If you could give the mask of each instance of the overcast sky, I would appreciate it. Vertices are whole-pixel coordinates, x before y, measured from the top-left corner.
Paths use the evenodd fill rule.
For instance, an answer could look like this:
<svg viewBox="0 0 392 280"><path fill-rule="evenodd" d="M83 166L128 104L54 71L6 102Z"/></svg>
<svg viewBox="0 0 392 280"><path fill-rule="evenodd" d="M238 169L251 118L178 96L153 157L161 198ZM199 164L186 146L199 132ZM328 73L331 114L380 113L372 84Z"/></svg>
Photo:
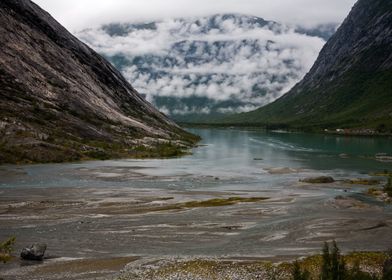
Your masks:
<svg viewBox="0 0 392 280"><path fill-rule="evenodd" d="M315 25L325 23L340 23L349 12L356 0L66 0L33 0L50 13L61 23L73 32L86 28L110 22L141 21L173 17L182 17L208 15L218 13L242 13L262 17L266 19L273 20L285 23L290 23L306 25Z"/></svg>

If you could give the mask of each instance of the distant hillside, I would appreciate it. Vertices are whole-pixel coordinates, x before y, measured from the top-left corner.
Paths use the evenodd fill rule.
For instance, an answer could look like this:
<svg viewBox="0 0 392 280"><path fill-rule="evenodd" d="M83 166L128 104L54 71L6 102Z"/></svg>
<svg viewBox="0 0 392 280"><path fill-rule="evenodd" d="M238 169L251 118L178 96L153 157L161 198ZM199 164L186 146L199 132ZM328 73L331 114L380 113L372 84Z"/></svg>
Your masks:
<svg viewBox="0 0 392 280"><path fill-rule="evenodd" d="M168 19L161 21L142 23L114 23L79 32L77 36L111 61L140 92L161 111L179 121L204 121L227 114L250 111L276 100L304 76L312 65L325 42L324 38L329 37L334 30L333 24L310 29L291 27L257 17L238 14L220 14L204 17Z"/></svg>
<svg viewBox="0 0 392 280"><path fill-rule="evenodd" d="M224 123L241 124L252 124L309 128L313 127L318 128L357 127L378 129L382 131L392 131L392 1L386 0L359 0L334 36L327 42L314 65L304 79L286 94L276 101L255 111L232 116L220 121Z"/></svg>
<svg viewBox="0 0 392 280"><path fill-rule="evenodd" d="M90 158L104 158L126 156L162 156L176 154L179 146L185 147L195 140L193 136L185 132L141 97L112 65L95 52L73 36L47 13L29 0L1 0L0 5L0 143L0 163L9 162L49 162Z"/></svg>

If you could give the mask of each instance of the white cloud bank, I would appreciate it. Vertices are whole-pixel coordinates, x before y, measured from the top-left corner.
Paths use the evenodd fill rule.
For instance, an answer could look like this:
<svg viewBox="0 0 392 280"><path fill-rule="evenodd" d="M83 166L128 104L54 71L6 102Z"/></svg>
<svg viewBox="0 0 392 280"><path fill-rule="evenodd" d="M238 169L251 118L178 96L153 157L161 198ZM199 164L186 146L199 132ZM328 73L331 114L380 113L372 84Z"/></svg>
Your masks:
<svg viewBox="0 0 392 280"><path fill-rule="evenodd" d="M238 15L233 18L223 18L217 15L211 28L211 17L192 19L170 19L157 22L154 29L127 29L127 25L122 26L128 33L120 36L110 35L102 28L87 29L76 35L99 52L109 57L120 55L128 59L132 64L123 68L123 74L139 92L146 94L147 100L154 103L155 97L166 97L178 100L189 97L206 98L212 102L195 106L186 103L175 106L168 104L160 105L159 109L169 114L210 113L215 105L215 112L226 113L248 111L273 101L290 89L310 69L325 41L320 38L301 34L285 26L271 23L265 26L259 26L252 21L256 18L243 17ZM138 62L133 62L136 57Z"/></svg>

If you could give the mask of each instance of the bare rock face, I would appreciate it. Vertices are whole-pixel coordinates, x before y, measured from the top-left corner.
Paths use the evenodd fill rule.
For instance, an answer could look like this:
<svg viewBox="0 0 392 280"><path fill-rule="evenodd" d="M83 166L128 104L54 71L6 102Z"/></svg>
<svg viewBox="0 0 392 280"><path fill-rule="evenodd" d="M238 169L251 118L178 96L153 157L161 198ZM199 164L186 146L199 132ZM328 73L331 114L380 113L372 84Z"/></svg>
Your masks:
<svg viewBox="0 0 392 280"><path fill-rule="evenodd" d="M42 244L36 243L28 247L24 248L21 253L21 258L25 260L31 260L38 261L42 261L44 257L45 252L47 248L47 246L46 244Z"/></svg>
<svg viewBox="0 0 392 280"><path fill-rule="evenodd" d="M74 160L87 157L91 158L103 156L132 156L134 148L143 145L143 138L164 139L173 143L191 144L196 138L185 132L141 97L111 64L76 38L38 6L29 0L2 0L0 4L0 94L0 162L30 161L35 162Z"/></svg>

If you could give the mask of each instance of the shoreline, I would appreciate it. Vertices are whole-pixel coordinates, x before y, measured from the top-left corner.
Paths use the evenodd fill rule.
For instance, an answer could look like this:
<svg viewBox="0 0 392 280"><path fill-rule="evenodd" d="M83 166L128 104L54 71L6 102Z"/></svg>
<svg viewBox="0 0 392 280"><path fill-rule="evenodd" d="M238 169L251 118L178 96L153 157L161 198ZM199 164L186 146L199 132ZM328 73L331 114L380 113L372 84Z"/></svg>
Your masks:
<svg viewBox="0 0 392 280"><path fill-rule="evenodd" d="M392 137L392 133L386 133L378 132L372 129L365 128L353 129L347 129L343 132L339 132L334 129L327 131L324 129L311 129L290 127L277 125L276 127L274 126L269 127L268 125L262 124L256 124L252 125L248 124L229 124L189 123L181 122L178 124L185 128L197 128L228 129L253 129L267 131L267 132L282 131L289 133L299 133L312 134L335 135L343 136L364 137L383 137L390 138ZM371 129L371 132L367 131Z"/></svg>
<svg viewBox="0 0 392 280"><path fill-rule="evenodd" d="M280 280L291 280L291 270L294 261L298 260L302 268L307 270L315 276L321 268L321 255L316 254L309 256L286 257L260 256L223 256L219 257L197 256L124 256L105 258L50 258L40 262L23 261L15 258L9 263L0 267L0 275L4 280L23 279L28 275L30 280L57 279L78 280L76 279L93 280L113 279L120 280L134 280L139 279L160 280L169 279L194 280L198 279L209 280L223 280L240 279L245 280L260 279L271 280L278 276ZM382 266L387 257L386 252L353 252L343 255L350 268L358 261L363 271L380 276L382 272Z"/></svg>

